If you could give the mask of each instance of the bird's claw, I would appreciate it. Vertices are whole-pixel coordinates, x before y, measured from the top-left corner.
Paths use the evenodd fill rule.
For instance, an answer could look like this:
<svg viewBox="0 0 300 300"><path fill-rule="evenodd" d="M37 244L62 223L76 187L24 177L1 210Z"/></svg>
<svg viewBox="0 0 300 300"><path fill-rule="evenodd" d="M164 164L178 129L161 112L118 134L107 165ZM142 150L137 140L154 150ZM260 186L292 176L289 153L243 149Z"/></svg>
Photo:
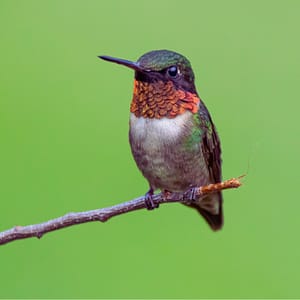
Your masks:
<svg viewBox="0 0 300 300"><path fill-rule="evenodd" d="M187 191L183 193L183 197L182 198L183 202L187 204L191 204L193 202L197 199L197 195L196 191L194 187L190 187Z"/></svg>
<svg viewBox="0 0 300 300"><path fill-rule="evenodd" d="M152 210L159 207L159 204L154 202L153 199L153 190L151 189L146 193L145 198L145 203L146 207L148 210Z"/></svg>

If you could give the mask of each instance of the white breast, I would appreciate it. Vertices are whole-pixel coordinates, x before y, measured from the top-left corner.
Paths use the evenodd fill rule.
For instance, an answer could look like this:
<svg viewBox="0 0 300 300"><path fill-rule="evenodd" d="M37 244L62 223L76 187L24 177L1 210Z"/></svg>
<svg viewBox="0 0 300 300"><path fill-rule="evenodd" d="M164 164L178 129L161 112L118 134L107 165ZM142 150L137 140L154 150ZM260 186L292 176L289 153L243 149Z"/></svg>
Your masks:
<svg viewBox="0 0 300 300"><path fill-rule="evenodd" d="M143 118L144 117L137 118L132 112L130 116L131 137L136 141L141 141L144 145L145 148L151 148L155 145L158 145L162 143L172 144L182 135L182 131L184 130L186 126L190 126L191 112L188 111L172 119L168 118L157 119Z"/></svg>
<svg viewBox="0 0 300 300"><path fill-rule="evenodd" d="M206 181L207 175L207 171L202 169L205 165L201 151L198 144L193 147L186 147L187 138L190 136L193 126L193 116L191 112L188 111L172 119L166 118L158 119L142 118L144 117L137 118L133 113L130 117L130 138L132 153L139 168L147 179L153 189L164 189L172 191L181 191L186 189L191 185L195 185Z"/></svg>

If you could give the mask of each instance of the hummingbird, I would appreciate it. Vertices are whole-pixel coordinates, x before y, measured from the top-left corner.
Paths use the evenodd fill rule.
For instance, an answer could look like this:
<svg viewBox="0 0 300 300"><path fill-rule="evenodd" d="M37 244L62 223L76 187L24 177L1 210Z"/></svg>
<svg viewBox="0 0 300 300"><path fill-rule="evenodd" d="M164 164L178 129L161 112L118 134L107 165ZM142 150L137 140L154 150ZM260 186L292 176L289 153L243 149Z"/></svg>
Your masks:
<svg viewBox="0 0 300 300"><path fill-rule="evenodd" d="M154 50L142 55L136 62L108 56L99 56L101 59L122 65L135 70L133 95L130 107L129 138L132 153L138 167L149 184L149 190L146 194L146 208L152 209L157 207L152 200L153 193L157 190L164 192L184 192L191 188L221 182L221 152L220 141L211 117L204 103L197 93L195 85L195 77L189 60L181 54L167 50ZM221 229L223 225L222 193L218 192L209 195L205 198L187 205L197 210L204 218L213 231Z"/></svg>

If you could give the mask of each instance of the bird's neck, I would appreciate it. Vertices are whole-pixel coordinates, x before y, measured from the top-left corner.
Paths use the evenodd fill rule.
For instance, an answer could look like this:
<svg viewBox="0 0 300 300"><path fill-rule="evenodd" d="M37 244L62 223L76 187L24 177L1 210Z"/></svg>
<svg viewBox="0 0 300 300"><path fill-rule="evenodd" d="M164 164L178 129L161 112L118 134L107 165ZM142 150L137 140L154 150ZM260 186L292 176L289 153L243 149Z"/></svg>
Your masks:
<svg viewBox="0 0 300 300"><path fill-rule="evenodd" d="M159 119L164 118L162 117L173 118L187 111L190 111L195 114L198 110L200 99L197 94L189 92L176 88L172 81L162 82L164 81L150 82L146 82L135 80L134 83L134 90L130 110L136 117L152 118Z"/></svg>

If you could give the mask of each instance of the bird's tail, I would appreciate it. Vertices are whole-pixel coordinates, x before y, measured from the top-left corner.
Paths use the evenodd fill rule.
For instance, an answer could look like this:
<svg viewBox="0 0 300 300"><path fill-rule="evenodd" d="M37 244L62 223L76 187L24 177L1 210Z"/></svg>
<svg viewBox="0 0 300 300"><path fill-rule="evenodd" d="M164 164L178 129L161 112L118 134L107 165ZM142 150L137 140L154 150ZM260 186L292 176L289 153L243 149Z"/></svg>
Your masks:
<svg viewBox="0 0 300 300"><path fill-rule="evenodd" d="M204 218L210 226L212 230L216 231L221 229L223 225L223 207L222 209L223 201L221 192L218 193L214 193L203 199L198 203L194 203L187 205L189 206L196 209Z"/></svg>

